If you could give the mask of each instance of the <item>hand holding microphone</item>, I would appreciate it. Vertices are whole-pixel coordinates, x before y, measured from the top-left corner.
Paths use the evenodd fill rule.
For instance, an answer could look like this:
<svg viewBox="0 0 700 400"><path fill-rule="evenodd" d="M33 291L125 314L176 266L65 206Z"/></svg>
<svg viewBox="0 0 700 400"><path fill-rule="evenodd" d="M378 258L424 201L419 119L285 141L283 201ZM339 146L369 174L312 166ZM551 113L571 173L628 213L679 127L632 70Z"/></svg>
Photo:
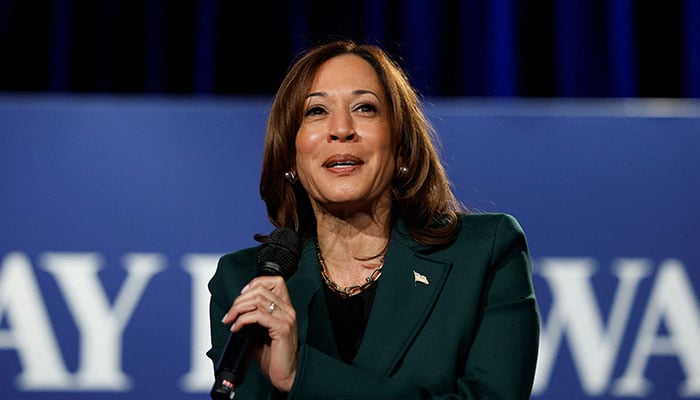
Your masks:
<svg viewBox="0 0 700 400"><path fill-rule="evenodd" d="M224 318L223 323L234 323L231 333L217 365L215 373L215 382L210 393L212 399L232 399L235 394L235 390L242 382L255 350L264 344L259 357L261 370L279 390L288 391L293 381L296 368L297 339L296 334L296 316L284 282L297 270L300 250L300 239L291 228L279 228L273 231L258 251L256 277L244 289Z"/></svg>

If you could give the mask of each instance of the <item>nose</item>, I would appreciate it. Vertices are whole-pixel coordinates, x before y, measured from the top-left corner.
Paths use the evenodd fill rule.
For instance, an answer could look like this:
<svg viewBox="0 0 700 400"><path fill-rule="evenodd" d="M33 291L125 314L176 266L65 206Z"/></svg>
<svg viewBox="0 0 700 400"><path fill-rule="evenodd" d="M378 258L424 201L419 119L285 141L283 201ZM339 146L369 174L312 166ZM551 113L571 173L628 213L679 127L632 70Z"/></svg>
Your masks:
<svg viewBox="0 0 700 400"><path fill-rule="evenodd" d="M330 141L334 141L345 142L354 141L357 137L356 133L353 131L351 132L346 132L338 134L333 134L329 135Z"/></svg>
<svg viewBox="0 0 700 400"><path fill-rule="evenodd" d="M337 112L332 115L328 128L329 128L329 132L328 137L329 141L347 142L356 140L358 136L354 128L352 117L349 112Z"/></svg>

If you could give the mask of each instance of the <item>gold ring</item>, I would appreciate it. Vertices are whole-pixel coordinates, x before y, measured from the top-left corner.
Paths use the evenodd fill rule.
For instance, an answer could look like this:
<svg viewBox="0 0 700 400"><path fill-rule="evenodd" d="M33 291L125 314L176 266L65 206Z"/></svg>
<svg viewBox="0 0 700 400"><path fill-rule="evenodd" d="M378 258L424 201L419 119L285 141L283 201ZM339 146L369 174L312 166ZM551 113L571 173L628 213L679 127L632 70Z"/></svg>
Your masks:
<svg viewBox="0 0 700 400"><path fill-rule="evenodd" d="M270 305L267 309L268 314L272 314L276 306L276 304L273 300Z"/></svg>

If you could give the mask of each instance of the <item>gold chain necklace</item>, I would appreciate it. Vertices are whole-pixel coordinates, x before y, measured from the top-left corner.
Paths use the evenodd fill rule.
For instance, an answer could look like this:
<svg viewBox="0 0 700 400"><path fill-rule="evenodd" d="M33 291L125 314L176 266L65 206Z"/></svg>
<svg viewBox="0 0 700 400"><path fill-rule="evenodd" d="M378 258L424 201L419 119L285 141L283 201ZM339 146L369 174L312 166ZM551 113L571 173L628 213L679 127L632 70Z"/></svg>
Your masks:
<svg viewBox="0 0 700 400"><path fill-rule="evenodd" d="M325 283L330 289L344 298L351 297L360 293L369 288L372 284L378 280L381 274L384 263L384 256L386 248L382 253L380 260L380 265L370 273L363 284L350 286L343 288L338 285L331 279L327 273L327 269L319 246L316 242L318 260L320 265L320 271Z"/></svg>

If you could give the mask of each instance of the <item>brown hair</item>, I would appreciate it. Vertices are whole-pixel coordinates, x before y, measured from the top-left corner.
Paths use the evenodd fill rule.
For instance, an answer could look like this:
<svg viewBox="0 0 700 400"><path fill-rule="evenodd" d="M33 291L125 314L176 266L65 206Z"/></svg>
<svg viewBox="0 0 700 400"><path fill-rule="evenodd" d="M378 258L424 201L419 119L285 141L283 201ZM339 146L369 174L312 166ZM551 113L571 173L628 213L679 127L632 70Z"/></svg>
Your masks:
<svg viewBox="0 0 700 400"><path fill-rule="evenodd" d="M295 138L302 121L304 100L320 65L334 57L347 54L357 55L367 61L377 73L388 98L392 128L392 142L395 147L395 156L407 169L406 174L396 175L393 180L392 219L401 218L406 224L412 236L419 242L429 244L445 244L452 240L457 228L458 214L465 211L452 193L451 186L436 150L437 137L433 128L422 112L417 94L402 69L380 47L344 40L339 40L315 47L302 54L292 65L273 100L266 131L260 187L261 198L266 202L269 220L277 227L289 227L298 231L304 241L316 235L316 222L307 193L299 182L291 184L283 178L285 172L295 170Z"/></svg>

